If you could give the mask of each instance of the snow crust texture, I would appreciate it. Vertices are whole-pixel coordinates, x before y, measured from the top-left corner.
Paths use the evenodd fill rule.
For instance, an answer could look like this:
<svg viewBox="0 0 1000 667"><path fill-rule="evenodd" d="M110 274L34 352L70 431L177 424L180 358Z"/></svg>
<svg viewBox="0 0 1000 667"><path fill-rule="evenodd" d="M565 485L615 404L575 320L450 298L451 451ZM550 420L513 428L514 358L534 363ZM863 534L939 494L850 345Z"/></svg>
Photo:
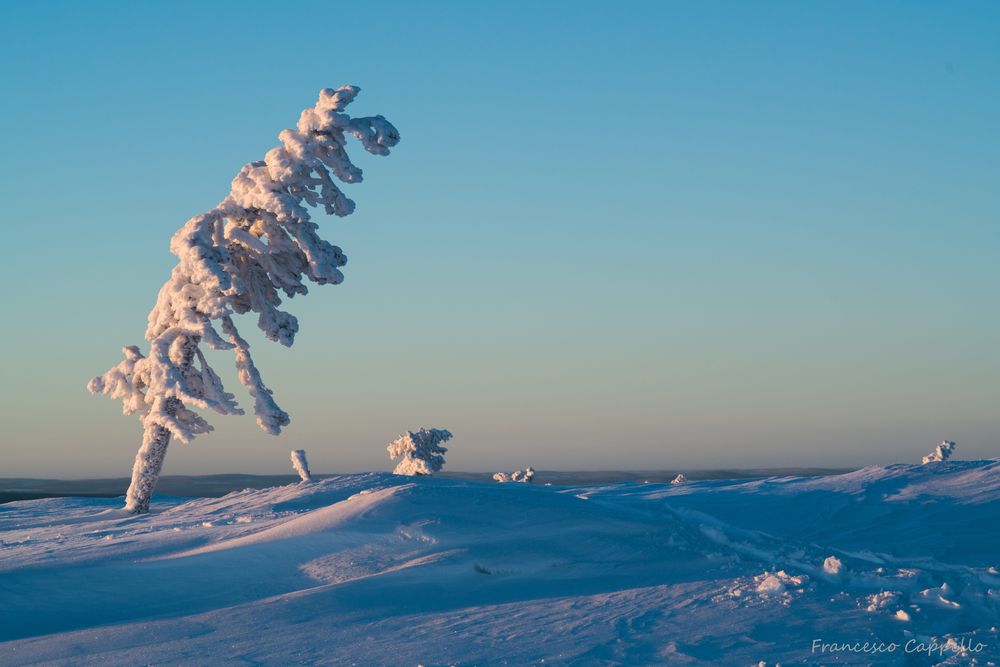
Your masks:
<svg viewBox="0 0 1000 667"><path fill-rule="evenodd" d="M205 499L159 497L148 515L130 515L113 499L59 498L0 504L0 665L256 664L389 665L521 664L572 665L997 665L1000 604L1000 460L872 467L836 477L563 487L365 473ZM840 645L867 642L898 643L894 653L816 652L814 641Z"/></svg>

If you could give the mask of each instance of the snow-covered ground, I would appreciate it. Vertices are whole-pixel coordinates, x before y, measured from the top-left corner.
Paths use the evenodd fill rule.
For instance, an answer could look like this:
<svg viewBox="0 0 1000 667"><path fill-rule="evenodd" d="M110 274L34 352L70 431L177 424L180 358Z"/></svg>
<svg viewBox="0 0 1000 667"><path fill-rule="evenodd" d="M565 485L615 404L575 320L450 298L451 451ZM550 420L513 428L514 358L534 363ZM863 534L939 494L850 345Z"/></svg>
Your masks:
<svg viewBox="0 0 1000 667"><path fill-rule="evenodd" d="M156 497L151 515L127 516L116 499L55 498L0 505L0 664L200 665L229 664L485 665L500 664L769 665L780 664L995 664L1000 653L1000 459L873 467L834 477L565 487L403 477L379 473L342 476L311 484L242 491L214 499ZM881 653L865 652L864 642L882 642Z"/></svg>

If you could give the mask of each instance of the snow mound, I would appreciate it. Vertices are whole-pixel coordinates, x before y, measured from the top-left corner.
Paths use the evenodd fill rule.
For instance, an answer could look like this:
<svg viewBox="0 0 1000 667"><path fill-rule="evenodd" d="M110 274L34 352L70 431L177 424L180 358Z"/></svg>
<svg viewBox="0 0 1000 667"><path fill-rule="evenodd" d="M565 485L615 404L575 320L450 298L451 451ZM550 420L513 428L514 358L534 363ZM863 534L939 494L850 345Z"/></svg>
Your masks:
<svg viewBox="0 0 1000 667"><path fill-rule="evenodd" d="M767 595L777 595L785 592L786 589L784 584L780 578L775 575L765 574L756 588L757 592Z"/></svg>

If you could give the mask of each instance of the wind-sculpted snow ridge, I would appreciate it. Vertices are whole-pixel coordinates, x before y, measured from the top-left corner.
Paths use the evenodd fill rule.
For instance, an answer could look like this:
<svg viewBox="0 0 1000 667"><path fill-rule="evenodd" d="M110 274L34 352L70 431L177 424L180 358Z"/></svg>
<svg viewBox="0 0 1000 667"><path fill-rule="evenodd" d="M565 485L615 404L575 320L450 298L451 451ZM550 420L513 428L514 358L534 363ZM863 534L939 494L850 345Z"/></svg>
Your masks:
<svg viewBox="0 0 1000 667"><path fill-rule="evenodd" d="M732 665L769 664L986 665L998 658L1000 518L1000 460L870 468L837 477L560 487L376 474L352 475L207 499L160 498L153 514L135 516L115 508L112 500L61 498L0 505L0 664L363 664ZM892 653L816 653L815 640L830 643L875 642L900 645Z"/></svg>
<svg viewBox="0 0 1000 667"><path fill-rule="evenodd" d="M277 404L252 359L248 343L239 333L233 315L257 312L257 324L267 338L290 347L300 326L295 316L279 309L282 293L288 298L307 293L306 283L341 284L347 259L341 249L320 237L307 207L322 207L328 215L347 216L356 208L336 183L360 183L363 174L346 153L347 135L355 137L369 153L386 156L399 140L398 132L383 116L351 117L343 111L361 90L354 86L321 90L316 104L302 112L296 128L280 132L281 145L269 151L263 160L246 164L233 180L230 194L211 210L192 218L173 236L169 249L179 259L148 317L149 356L144 356L136 346L124 347L124 360L88 384L89 391L122 400L125 415L137 414L144 425L144 440L136 459L126 507L135 512L146 511L170 436L186 443L213 428L195 409L235 415L244 413L203 354L200 345L234 352L239 379L254 400L254 412L261 430L277 435L290 418Z"/></svg>

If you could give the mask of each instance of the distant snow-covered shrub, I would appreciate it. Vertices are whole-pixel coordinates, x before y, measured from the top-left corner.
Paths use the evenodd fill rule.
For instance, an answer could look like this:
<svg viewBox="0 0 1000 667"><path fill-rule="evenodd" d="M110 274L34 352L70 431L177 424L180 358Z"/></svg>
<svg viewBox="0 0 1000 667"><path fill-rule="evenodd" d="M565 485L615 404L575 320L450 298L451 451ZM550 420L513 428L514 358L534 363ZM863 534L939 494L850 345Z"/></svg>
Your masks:
<svg viewBox="0 0 1000 667"><path fill-rule="evenodd" d="M682 484L688 481L686 477L683 473L679 473L671 482L671 484Z"/></svg>
<svg viewBox="0 0 1000 667"><path fill-rule="evenodd" d="M294 468L301 478L303 483L308 483L314 481L309 470L305 452L303 449L291 450L291 461Z"/></svg>
<svg viewBox="0 0 1000 667"><path fill-rule="evenodd" d="M517 470L512 473L498 472L493 475L494 480L501 483L508 482L515 482L532 483L535 475L534 469L529 466L523 470Z"/></svg>
<svg viewBox="0 0 1000 667"><path fill-rule="evenodd" d="M401 459L393 472L400 475L430 475L440 470L445 462L444 455L448 449L439 445L452 438L452 434L447 430L434 428L428 429L421 428L416 432L408 431L389 444L387 450L391 460Z"/></svg>
<svg viewBox="0 0 1000 667"><path fill-rule="evenodd" d="M922 460L923 464L934 462L941 462L947 460L954 452L957 446L955 442L945 440L940 444L929 454L924 456Z"/></svg>

